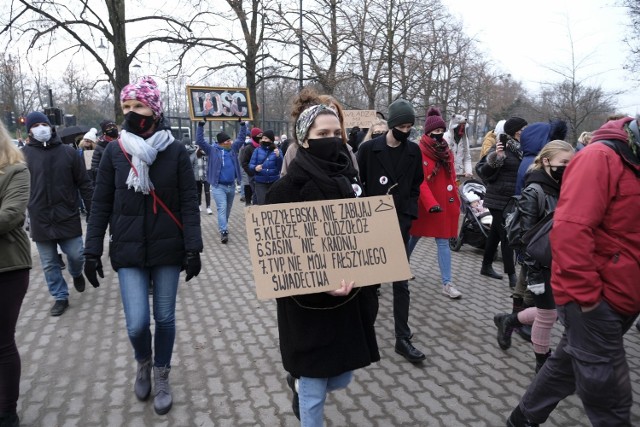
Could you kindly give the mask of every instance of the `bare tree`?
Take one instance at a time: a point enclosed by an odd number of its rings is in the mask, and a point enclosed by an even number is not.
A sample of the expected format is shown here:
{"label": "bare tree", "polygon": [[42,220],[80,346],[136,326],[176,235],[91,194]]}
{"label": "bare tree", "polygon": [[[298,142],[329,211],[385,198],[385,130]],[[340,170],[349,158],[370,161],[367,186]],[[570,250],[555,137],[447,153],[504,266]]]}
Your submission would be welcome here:
{"label": "bare tree", "polygon": [[[629,35],[625,37],[625,41],[629,47],[631,55],[628,55],[629,61],[628,63],[624,64],[624,68],[632,72],[632,75],[637,76],[637,71],[640,71],[640,2],[636,0],[621,0],[621,4],[627,8],[628,8],[630,19],[628,23],[629,31]],[[636,77],[635,79],[640,81],[640,78]]]}
{"label": "bare tree", "polygon": [[[9,35],[5,40],[8,45],[15,39],[27,38],[31,47],[46,47],[50,59],[63,55],[73,55],[83,52],[89,54],[101,68],[117,94],[129,81],[131,64],[142,50],[153,44],[181,46],[182,54],[176,58],[164,58],[175,59],[175,67],[180,68],[182,58],[197,42],[190,27],[198,21],[200,10],[188,7],[177,10],[193,10],[191,17],[180,19],[153,9],[148,15],[127,17],[124,0],[105,0],[102,7],[98,1],[83,0],[47,1],[32,2],[24,0],[19,0],[11,3],[8,13],[9,17],[0,35]],[[148,27],[147,36],[137,39],[130,47],[127,42],[126,29],[132,25],[143,25]],[[112,50],[114,61],[113,65],[108,64],[98,46],[98,40],[102,43],[103,38]],[[120,120],[122,116],[116,96],[113,107],[115,116]],[[136,8],[135,10],[148,10],[148,8]],[[106,18],[103,10],[105,6],[107,11]]]}

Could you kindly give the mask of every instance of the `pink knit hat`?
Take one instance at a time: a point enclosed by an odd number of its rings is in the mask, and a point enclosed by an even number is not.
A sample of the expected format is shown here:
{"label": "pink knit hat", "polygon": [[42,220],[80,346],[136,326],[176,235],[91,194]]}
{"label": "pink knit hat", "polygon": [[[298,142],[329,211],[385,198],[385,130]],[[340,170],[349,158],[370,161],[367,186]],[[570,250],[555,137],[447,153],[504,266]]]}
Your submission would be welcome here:
{"label": "pink knit hat", "polygon": [[127,100],[136,100],[141,102],[150,108],[153,112],[155,116],[160,116],[163,111],[163,104],[160,98],[160,91],[156,82],[150,76],[143,76],[135,83],[130,83],[122,89],[120,96],[121,103]]}

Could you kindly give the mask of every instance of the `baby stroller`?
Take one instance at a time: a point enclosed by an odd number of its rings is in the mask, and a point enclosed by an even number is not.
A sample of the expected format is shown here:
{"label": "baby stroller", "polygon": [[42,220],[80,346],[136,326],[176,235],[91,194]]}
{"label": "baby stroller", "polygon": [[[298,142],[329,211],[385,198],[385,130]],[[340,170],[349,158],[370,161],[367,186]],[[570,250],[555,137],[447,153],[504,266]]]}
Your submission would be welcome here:
{"label": "baby stroller", "polygon": [[458,236],[450,239],[449,242],[450,249],[454,251],[459,251],[463,244],[466,243],[476,248],[483,249],[491,227],[490,222],[490,214],[488,211],[479,215],[473,211],[469,197],[473,197],[477,196],[480,200],[484,199],[486,189],[484,185],[481,181],[473,179],[469,179],[462,184],[459,188],[459,194],[461,201],[461,210],[463,215],[463,219]]}

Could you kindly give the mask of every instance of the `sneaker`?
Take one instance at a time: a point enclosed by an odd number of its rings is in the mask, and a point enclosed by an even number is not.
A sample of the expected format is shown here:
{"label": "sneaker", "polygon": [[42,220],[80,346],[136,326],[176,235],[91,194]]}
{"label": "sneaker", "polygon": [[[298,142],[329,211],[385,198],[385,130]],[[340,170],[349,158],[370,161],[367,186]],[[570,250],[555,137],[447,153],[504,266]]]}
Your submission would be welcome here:
{"label": "sneaker", "polygon": [[226,231],[222,232],[221,233],[221,243],[226,244],[228,241],[228,232]]}
{"label": "sneaker", "polygon": [[203,207],[199,206],[199,211],[202,212],[202,208]]}
{"label": "sneaker", "polygon": [[64,299],[66,300],[56,300],[50,311],[51,316],[52,316],[56,317],[61,315],[65,312],[69,305],[68,300]]}
{"label": "sneaker", "polygon": [[206,210],[208,215],[212,215],[213,213],[212,209],[209,207],[207,207]]}
{"label": "sneaker", "polygon": [[84,292],[85,288],[85,280],[83,275],[81,273],[81,275],[77,277],[73,277],[73,284],[77,292],[81,293]]}
{"label": "sneaker", "polygon": [[452,283],[447,283],[443,288],[443,294],[446,295],[452,299],[457,299],[461,297],[461,292],[458,291]]}

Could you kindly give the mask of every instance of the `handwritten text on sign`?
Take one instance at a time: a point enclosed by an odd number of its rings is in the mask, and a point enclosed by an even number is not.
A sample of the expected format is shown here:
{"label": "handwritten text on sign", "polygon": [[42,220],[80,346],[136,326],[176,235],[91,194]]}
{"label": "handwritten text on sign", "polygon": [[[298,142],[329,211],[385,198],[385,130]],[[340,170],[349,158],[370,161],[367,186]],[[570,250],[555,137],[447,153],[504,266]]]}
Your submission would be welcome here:
{"label": "handwritten text on sign", "polygon": [[338,288],[342,279],[355,282],[355,287],[406,279],[411,276],[404,246],[391,196],[378,196],[365,198],[282,204],[262,206],[251,206],[246,209],[246,227],[258,298],[263,299],[330,291]]}

